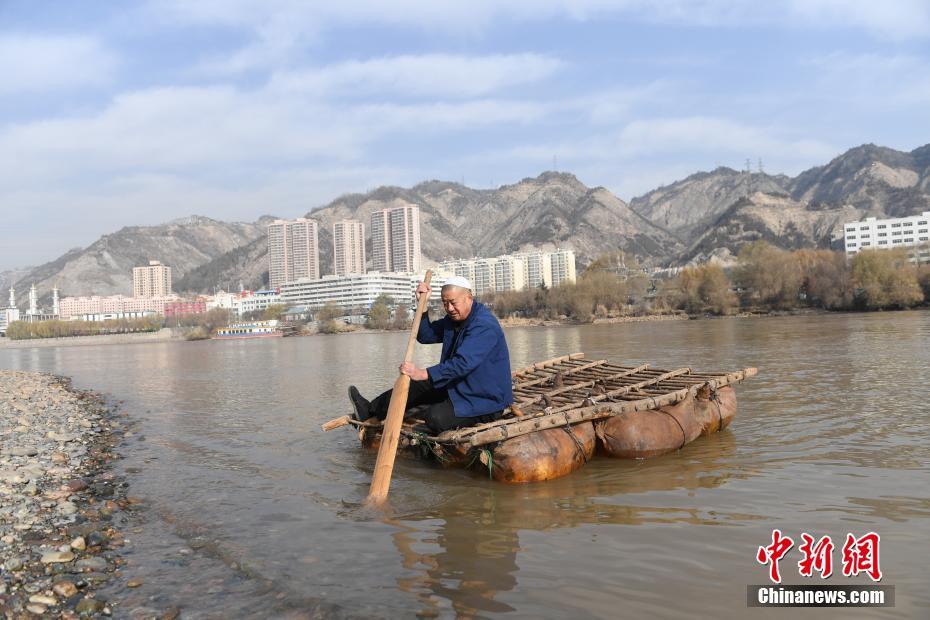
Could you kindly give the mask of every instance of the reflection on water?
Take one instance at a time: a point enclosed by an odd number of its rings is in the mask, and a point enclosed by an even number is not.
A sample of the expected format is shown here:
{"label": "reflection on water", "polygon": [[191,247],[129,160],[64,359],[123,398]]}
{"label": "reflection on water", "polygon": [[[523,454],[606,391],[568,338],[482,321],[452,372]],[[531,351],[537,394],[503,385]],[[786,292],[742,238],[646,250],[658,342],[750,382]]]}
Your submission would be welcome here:
{"label": "reflection on water", "polygon": [[[700,614],[743,618],[746,585],[764,580],[753,554],[776,526],[797,536],[802,530],[841,537],[848,531],[881,533],[885,583],[897,586],[897,614],[921,617],[930,613],[924,554],[930,533],[930,415],[925,408],[930,363],[930,312],[911,312],[547,328],[517,328],[506,331],[514,367],[579,350],[594,358],[720,371],[757,365],[761,374],[738,390],[739,414],[728,431],[696,441],[678,453],[641,463],[598,458],[571,476],[541,484],[502,486],[473,471],[447,470],[403,458],[396,463],[389,518],[380,518],[360,509],[368,489],[374,455],[361,450],[350,430],[321,434],[319,423],[346,412],[345,387],[354,382],[366,396],[378,393],[394,380],[405,334],[370,334],[259,341],[177,343],[119,346],[0,350],[0,367],[41,370],[74,376],[77,385],[111,393],[140,425],[140,434],[124,443],[122,468],[134,494],[146,498],[149,517],[128,551],[125,575],[145,583],[139,590],[108,593],[124,600],[126,607],[176,604],[207,616],[305,617],[310,614],[366,617],[425,616],[613,617],[619,614],[687,618]],[[424,366],[438,359],[437,348],[419,347],[416,361]],[[858,610],[870,618],[890,615],[883,610]]]}

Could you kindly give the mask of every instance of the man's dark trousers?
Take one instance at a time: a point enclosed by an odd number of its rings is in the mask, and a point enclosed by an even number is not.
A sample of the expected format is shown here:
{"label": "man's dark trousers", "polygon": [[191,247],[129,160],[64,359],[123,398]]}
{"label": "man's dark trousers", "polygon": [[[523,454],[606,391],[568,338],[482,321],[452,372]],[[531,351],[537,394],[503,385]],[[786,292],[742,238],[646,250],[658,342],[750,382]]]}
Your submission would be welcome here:
{"label": "man's dark trousers", "polygon": [[[428,380],[419,381],[411,380],[405,410],[420,406],[428,406],[424,416],[426,423],[432,433],[436,435],[448,430],[481,424],[499,419],[500,412],[486,415],[467,417],[459,417],[455,415],[453,404],[449,398],[447,390],[434,388]],[[373,417],[384,420],[387,414],[390,401],[393,390],[388,390],[380,395],[370,402],[370,412]]]}

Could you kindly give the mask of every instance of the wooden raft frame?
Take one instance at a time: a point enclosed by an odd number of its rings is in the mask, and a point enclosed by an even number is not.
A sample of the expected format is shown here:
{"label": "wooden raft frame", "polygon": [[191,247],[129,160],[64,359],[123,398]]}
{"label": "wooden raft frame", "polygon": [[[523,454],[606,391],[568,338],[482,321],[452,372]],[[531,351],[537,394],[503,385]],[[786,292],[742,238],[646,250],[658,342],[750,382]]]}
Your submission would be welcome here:
{"label": "wooden raft frame", "polygon": [[[502,419],[481,425],[445,432],[437,436],[428,436],[421,420],[411,417],[404,421],[401,435],[415,442],[421,440],[467,450],[543,430],[676,404],[705,387],[713,390],[740,382],[757,374],[756,367],[734,372],[711,372],[697,373],[688,368],[668,370],[651,368],[648,364],[633,366],[616,365],[606,360],[589,360],[581,352],[537,363],[513,372],[514,405],[506,410]],[[345,416],[323,426],[335,428],[334,422],[353,424],[364,431],[380,429],[379,421],[361,422]]]}

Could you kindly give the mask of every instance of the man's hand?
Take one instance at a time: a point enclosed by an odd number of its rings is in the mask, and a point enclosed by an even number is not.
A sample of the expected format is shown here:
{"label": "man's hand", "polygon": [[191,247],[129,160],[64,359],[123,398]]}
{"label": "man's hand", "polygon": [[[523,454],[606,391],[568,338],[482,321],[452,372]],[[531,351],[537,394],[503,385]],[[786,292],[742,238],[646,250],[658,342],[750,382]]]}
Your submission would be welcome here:
{"label": "man's hand", "polygon": [[426,370],[418,368],[411,362],[403,362],[399,367],[400,373],[409,376],[412,380],[423,381],[428,379],[428,374]]}
{"label": "man's hand", "polygon": [[419,281],[416,290],[416,295],[418,302],[421,294],[425,293],[429,295],[431,291],[431,288],[423,282]]}

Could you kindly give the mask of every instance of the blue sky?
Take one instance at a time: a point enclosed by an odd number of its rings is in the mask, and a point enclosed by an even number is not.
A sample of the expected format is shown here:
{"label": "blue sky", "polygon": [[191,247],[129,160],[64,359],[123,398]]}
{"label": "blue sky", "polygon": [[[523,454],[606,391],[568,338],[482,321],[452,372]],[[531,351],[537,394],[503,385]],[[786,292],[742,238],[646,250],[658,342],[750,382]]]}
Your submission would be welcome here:
{"label": "blue sky", "polygon": [[626,200],[700,170],[762,162],[767,172],[792,174],[826,162],[850,147],[870,142],[908,151],[930,140],[930,2],[851,0],[694,1],[578,0],[310,2],[291,0],[186,0],[47,2],[0,0],[0,270],[44,262],[126,225],[160,223],[194,213],[225,220],[252,221],[264,213],[293,218],[346,192],[437,178],[484,188],[512,182],[556,166],[590,185],[604,185]]}

